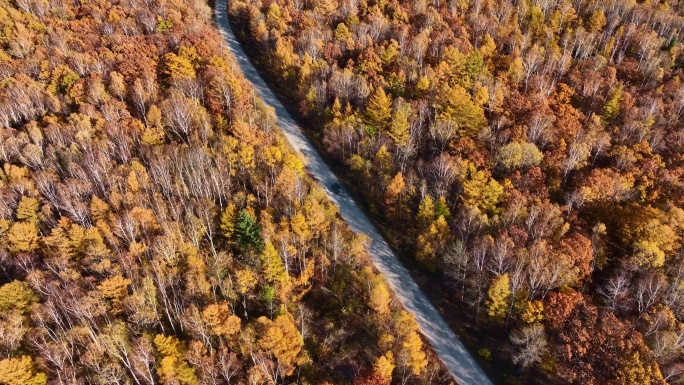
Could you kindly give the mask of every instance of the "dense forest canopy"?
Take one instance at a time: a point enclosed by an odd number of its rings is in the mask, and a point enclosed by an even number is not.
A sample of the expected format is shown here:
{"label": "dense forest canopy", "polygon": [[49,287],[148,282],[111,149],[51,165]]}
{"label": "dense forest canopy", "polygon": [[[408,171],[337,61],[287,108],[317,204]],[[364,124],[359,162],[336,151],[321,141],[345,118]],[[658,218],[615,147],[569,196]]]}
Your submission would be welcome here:
{"label": "dense forest canopy", "polygon": [[323,192],[307,175],[303,161],[284,144],[272,111],[257,100],[210,21],[211,10],[203,1],[143,0],[62,2],[49,0],[0,0],[0,385],[85,384],[199,384],[348,383],[371,384],[444,382],[444,371],[422,343],[414,319],[394,302],[384,279],[371,268],[364,237],[351,233]]}
{"label": "dense forest canopy", "polygon": [[253,48],[252,53],[295,106],[329,156],[343,168],[390,233],[395,246],[406,251],[449,290],[453,311],[471,315],[485,333],[506,330],[496,354],[522,369],[523,381],[565,384],[649,384],[684,382],[684,166],[683,1],[587,0],[308,0],[230,0],[230,13]]}

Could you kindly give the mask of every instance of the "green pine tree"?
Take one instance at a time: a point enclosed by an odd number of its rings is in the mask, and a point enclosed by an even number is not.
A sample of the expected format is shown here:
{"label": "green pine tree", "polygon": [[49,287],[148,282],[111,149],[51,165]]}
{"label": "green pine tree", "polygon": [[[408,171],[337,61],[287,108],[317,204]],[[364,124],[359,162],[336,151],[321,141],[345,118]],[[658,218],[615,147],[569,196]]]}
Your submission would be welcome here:
{"label": "green pine tree", "polygon": [[451,214],[444,196],[441,196],[435,205],[434,209],[435,211],[435,216],[437,217],[442,216],[446,219],[450,218]]}
{"label": "green pine tree", "polygon": [[258,250],[262,250],[262,240],[260,234],[260,227],[252,217],[244,209],[239,213],[235,227],[235,237],[238,245],[242,248],[248,248],[252,247]]}

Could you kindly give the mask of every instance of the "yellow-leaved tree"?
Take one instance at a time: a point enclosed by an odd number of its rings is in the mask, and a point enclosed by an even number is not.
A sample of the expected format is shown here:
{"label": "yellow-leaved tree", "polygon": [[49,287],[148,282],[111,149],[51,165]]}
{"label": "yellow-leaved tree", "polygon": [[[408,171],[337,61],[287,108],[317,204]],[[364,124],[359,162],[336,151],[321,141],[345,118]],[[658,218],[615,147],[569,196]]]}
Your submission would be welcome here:
{"label": "yellow-leaved tree", "polygon": [[465,204],[471,206],[476,206],[483,211],[496,212],[498,203],[500,202],[504,192],[504,187],[491,177],[491,173],[487,170],[477,170],[473,164],[468,161],[467,171],[462,174],[461,181],[463,188],[462,198]]}
{"label": "yellow-leaved tree", "polygon": [[261,254],[261,261],[263,273],[267,281],[271,283],[276,282],[281,282],[287,280],[288,276],[283,262],[275,248],[270,241],[266,241],[265,244],[264,249]]}
{"label": "yellow-leaved tree", "polygon": [[294,215],[291,219],[291,228],[294,233],[298,238],[301,243],[305,243],[311,238],[312,234],[311,230],[309,228],[304,215],[300,213]]}
{"label": "yellow-leaved tree", "polygon": [[391,138],[396,145],[401,146],[405,145],[411,137],[410,131],[409,114],[408,108],[399,108],[392,114],[390,123],[387,131],[387,135]]}
{"label": "yellow-leaved tree", "polygon": [[366,108],[366,113],[365,117],[366,123],[378,131],[384,131],[389,127],[391,115],[391,107],[392,103],[391,98],[387,95],[382,87],[377,87],[373,94],[369,98]]}
{"label": "yellow-leaved tree", "polygon": [[617,371],[617,375],[615,379],[608,384],[613,385],[651,384],[664,384],[663,376],[658,365],[655,363],[643,357],[640,352],[634,351],[622,360],[620,367]]}
{"label": "yellow-leaved tree", "polygon": [[466,137],[474,137],[480,130],[486,126],[486,121],[483,109],[473,101],[467,90],[459,85],[454,85],[453,87],[445,86],[439,94],[437,101],[437,105],[439,110],[438,119],[451,122],[456,128],[459,135]]}
{"label": "yellow-leaved tree", "polygon": [[390,182],[387,188],[386,195],[386,204],[391,205],[399,200],[406,186],[402,173],[398,172],[395,176]]}
{"label": "yellow-leaved tree", "polygon": [[417,217],[418,220],[421,225],[426,226],[432,222],[435,215],[435,211],[434,202],[430,195],[425,195],[425,197],[421,200],[418,208]]}
{"label": "yellow-leaved tree", "polygon": [[157,372],[163,384],[168,385],[200,385],[195,375],[195,371],[184,359],[182,355],[180,341],[174,336],[167,336],[159,334],[154,337],[154,343],[158,351],[162,358],[160,363],[157,368]]}
{"label": "yellow-leaved tree", "polygon": [[288,376],[292,374],[301,360],[301,355],[304,344],[302,337],[296,326],[292,315],[286,312],[276,317],[274,321],[262,316],[257,320],[259,336],[258,344],[261,349],[276,359],[283,376]]}
{"label": "yellow-leaved tree", "polygon": [[379,276],[375,281],[371,290],[370,297],[370,306],[379,314],[385,314],[389,313],[389,307],[390,295],[387,286],[383,280]]}
{"label": "yellow-leaved tree", "polygon": [[420,262],[427,268],[433,272],[437,267],[438,256],[445,246],[445,243],[448,238],[449,232],[449,227],[443,215],[440,215],[437,219],[432,222],[425,231],[418,235],[416,245],[416,259]]}
{"label": "yellow-leaved tree", "polygon": [[221,303],[219,304],[211,304],[206,307],[205,308],[202,313],[202,317],[204,321],[211,329],[214,334],[228,338],[239,332],[241,327],[241,320],[237,316],[233,315],[229,308],[227,303]]}
{"label": "yellow-leaved tree", "polygon": [[[419,375],[426,371],[428,363],[427,356],[423,349],[423,344],[418,331],[418,326],[413,316],[407,312],[402,310],[399,314],[395,324],[396,331],[399,343],[399,353],[397,356],[397,361],[400,366],[406,368],[414,375]],[[404,370],[404,376],[408,375]]]}
{"label": "yellow-leaved tree", "polygon": [[15,252],[32,252],[38,248],[39,237],[40,238],[37,225],[34,223],[26,221],[19,222],[15,222],[11,227],[7,236],[10,244],[10,251]]}
{"label": "yellow-leaved tree", "polygon": [[22,356],[18,358],[9,358],[0,360],[0,384],[7,385],[45,385],[47,382],[47,378],[45,374],[35,370],[31,356]]}
{"label": "yellow-leaved tree", "polygon": [[508,274],[504,273],[495,277],[492,282],[488,291],[488,297],[486,303],[488,315],[498,321],[503,320],[510,305],[511,295],[510,284]]}
{"label": "yellow-leaved tree", "polygon": [[33,303],[37,302],[38,298],[25,282],[15,280],[0,287],[0,312],[16,311],[24,315],[29,309]]}
{"label": "yellow-leaved tree", "polygon": [[222,234],[227,240],[231,241],[235,230],[235,224],[238,217],[238,213],[235,205],[231,203],[226,208],[223,212],[221,216],[220,225],[221,231],[222,229]]}
{"label": "yellow-leaved tree", "polygon": [[543,310],[544,312],[543,302],[538,300],[534,300],[530,301],[528,300],[523,303],[520,310],[520,317],[523,322],[530,323],[539,322],[543,320]]}
{"label": "yellow-leaved tree", "polygon": [[20,201],[18,205],[16,214],[17,220],[25,220],[29,222],[37,222],[38,216],[39,203],[37,199],[25,196],[23,196]]}
{"label": "yellow-leaved tree", "polygon": [[111,301],[112,305],[112,314],[119,314],[122,310],[121,306],[128,293],[128,287],[131,283],[131,280],[123,277],[119,274],[102,281],[97,287],[104,297]]}
{"label": "yellow-leaved tree", "polygon": [[173,82],[185,80],[190,80],[196,78],[196,70],[201,60],[194,47],[187,47],[183,46],[179,49],[178,54],[174,53],[167,53],[164,57],[165,68],[164,72],[169,78]]}
{"label": "yellow-leaved tree", "polygon": [[368,306],[376,312],[381,315],[389,314],[390,310],[390,301],[391,299],[389,290],[382,276],[373,272],[370,266],[362,268],[361,276],[369,290]]}
{"label": "yellow-leaved tree", "polygon": [[389,382],[392,378],[392,373],[395,368],[394,356],[391,351],[387,351],[384,355],[380,356],[375,362],[373,366],[373,371]]}

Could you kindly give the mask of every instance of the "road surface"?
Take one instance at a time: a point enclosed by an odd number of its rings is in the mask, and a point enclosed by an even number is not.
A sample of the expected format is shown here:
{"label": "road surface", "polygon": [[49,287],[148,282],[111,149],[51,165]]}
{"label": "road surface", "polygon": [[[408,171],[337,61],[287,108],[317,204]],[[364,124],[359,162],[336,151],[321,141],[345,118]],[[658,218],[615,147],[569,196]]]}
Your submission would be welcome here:
{"label": "road surface", "polygon": [[278,123],[291,145],[306,156],[308,160],[307,167],[313,175],[324,187],[329,198],[339,206],[340,214],[355,232],[367,235],[371,240],[370,253],[373,263],[386,280],[406,310],[414,314],[420,330],[457,382],[462,385],[487,385],[492,384],[486,375],[450,328],[395,255],[389,246],[356,203],[344,189],[338,196],[331,191],[331,185],[339,182],[336,177],[320,156],[312,142],[307,139],[300,128],[259,74],[247,57],[232,31],[228,19],[226,0],[216,0],[215,17],[220,30],[244,75],[252,84],[266,104],[274,108],[278,119]]}

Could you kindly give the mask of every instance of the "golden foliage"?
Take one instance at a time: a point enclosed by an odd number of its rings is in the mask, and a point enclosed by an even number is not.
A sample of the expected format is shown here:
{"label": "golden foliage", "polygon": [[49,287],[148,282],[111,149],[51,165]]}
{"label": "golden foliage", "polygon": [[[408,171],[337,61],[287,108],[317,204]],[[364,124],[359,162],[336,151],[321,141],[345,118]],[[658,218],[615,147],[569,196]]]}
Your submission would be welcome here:
{"label": "golden foliage", "polygon": [[487,314],[495,320],[502,320],[505,316],[509,308],[511,299],[510,283],[509,278],[507,273],[504,273],[495,277],[490,286],[488,291],[487,306]]}
{"label": "golden foliage", "polygon": [[17,212],[16,214],[17,220],[25,220],[29,222],[37,222],[37,215],[39,207],[39,203],[37,199],[31,197],[23,196],[21,199],[17,208]]}
{"label": "golden foliage", "polygon": [[272,321],[265,317],[260,317],[257,321],[260,330],[258,343],[259,347],[276,358],[283,369],[284,375],[291,375],[294,371],[296,366],[299,361],[304,344],[302,337],[294,323],[293,317],[289,313],[285,313],[278,316]]}
{"label": "golden foliage", "polygon": [[168,385],[172,385],[180,383],[182,385],[200,385],[195,375],[195,370],[189,366],[187,362],[184,360],[180,350],[180,343],[176,337],[159,334],[154,337],[154,343],[158,351],[162,356],[161,362],[157,368],[157,372],[163,384]]}
{"label": "golden foliage", "polygon": [[400,358],[404,363],[411,370],[414,375],[419,375],[427,369],[428,362],[426,353],[423,350],[423,346],[422,341],[418,332],[418,326],[412,315],[405,311],[401,311],[396,322],[396,329],[401,341],[401,350]]}
{"label": "golden foliage", "polygon": [[378,374],[387,381],[391,381],[392,377],[392,373],[395,369],[395,365],[393,353],[391,351],[387,351],[384,355],[380,356],[375,362],[373,366],[373,371]]}
{"label": "golden foliage", "polygon": [[38,231],[37,225],[35,223],[27,222],[16,222],[11,227],[7,236],[10,243],[10,249],[14,252],[31,252],[37,249],[39,245],[39,241],[40,237]]}
{"label": "golden foliage", "polygon": [[211,304],[206,307],[205,308],[202,313],[202,318],[212,330],[215,334],[226,337],[232,336],[239,332],[241,327],[241,319],[231,313],[227,303],[221,303],[219,304]]}
{"label": "golden foliage", "polygon": [[102,292],[103,296],[112,302],[113,313],[117,314],[121,312],[121,305],[128,293],[128,287],[131,283],[131,280],[120,275],[116,275],[102,281],[97,287],[100,292]]}
{"label": "golden foliage", "polygon": [[0,286],[0,311],[5,312],[14,310],[19,312],[21,314],[25,314],[30,308],[32,304],[36,302],[38,298],[31,289],[25,282],[15,280],[11,282]]}
{"label": "golden foliage", "polygon": [[11,358],[0,360],[0,383],[7,385],[45,385],[47,382],[46,374],[35,371],[32,358],[28,356],[22,356],[18,358]]}

